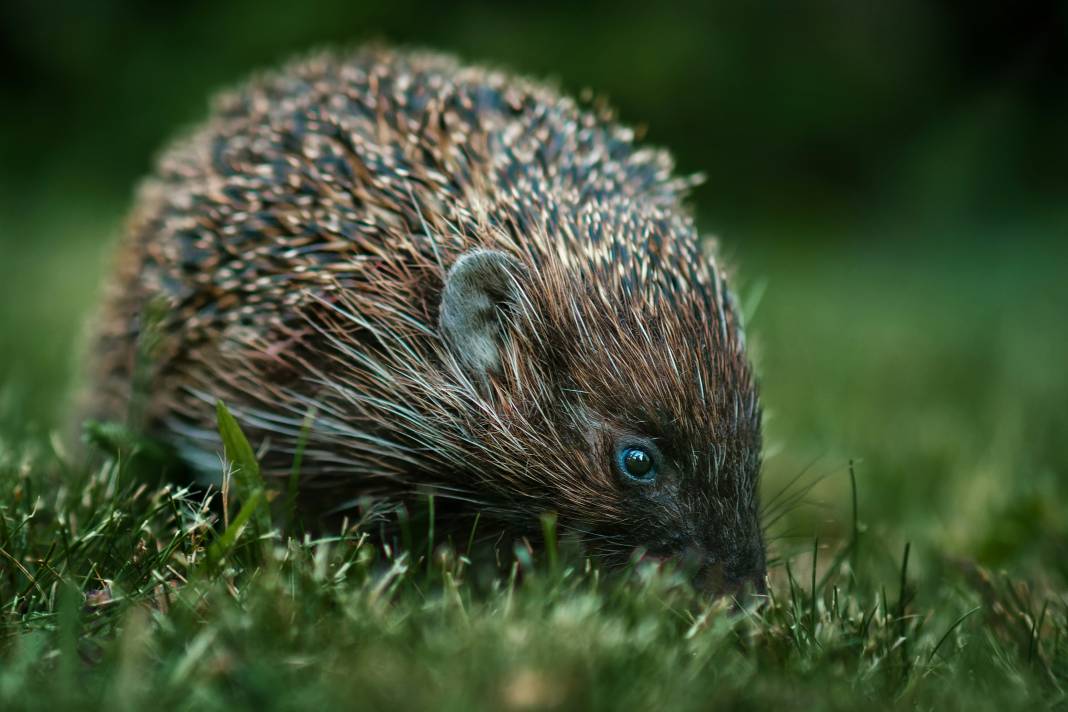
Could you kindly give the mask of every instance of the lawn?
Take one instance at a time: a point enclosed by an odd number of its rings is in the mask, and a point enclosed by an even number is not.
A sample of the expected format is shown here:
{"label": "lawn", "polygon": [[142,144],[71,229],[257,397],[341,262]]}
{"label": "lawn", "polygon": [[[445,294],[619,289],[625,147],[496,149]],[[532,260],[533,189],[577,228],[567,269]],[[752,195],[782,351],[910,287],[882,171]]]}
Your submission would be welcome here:
{"label": "lawn", "polygon": [[[374,524],[355,522],[331,536],[286,536],[281,506],[248,506],[264,499],[253,476],[236,483],[229,496],[183,490],[118,436],[83,456],[62,436],[79,327],[96,288],[101,240],[70,240],[66,251],[24,243],[7,253],[0,309],[0,709],[134,708],[245,709],[392,708],[479,709],[754,708],[1059,708],[1068,704],[1068,441],[1066,245],[1009,227],[976,240],[885,234],[871,241],[769,229],[767,235],[729,236],[723,247],[738,265],[767,411],[767,454],[763,487],[774,561],[771,597],[761,606],[741,610],[694,595],[676,576],[640,567],[616,576],[593,570],[569,547],[499,552],[498,566],[469,561],[465,541],[439,541],[426,531],[403,542],[381,542]],[[119,208],[88,225],[54,215],[49,230],[107,234]],[[230,452],[245,473],[255,464]]]}

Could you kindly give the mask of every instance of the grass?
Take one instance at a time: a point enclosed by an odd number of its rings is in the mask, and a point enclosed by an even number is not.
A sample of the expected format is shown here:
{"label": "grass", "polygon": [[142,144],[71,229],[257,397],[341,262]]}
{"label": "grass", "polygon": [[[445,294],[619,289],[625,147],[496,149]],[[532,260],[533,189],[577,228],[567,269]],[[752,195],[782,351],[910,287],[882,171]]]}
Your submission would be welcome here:
{"label": "grass", "polygon": [[[195,494],[170,483],[137,444],[100,431],[96,439],[119,447],[89,460],[70,452],[47,424],[63,407],[34,398],[36,384],[57,380],[56,337],[9,329],[4,340],[22,359],[6,358],[0,390],[0,710],[80,707],[227,709],[397,708],[472,709],[742,708],[765,709],[1068,707],[1068,517],[1063,508],[1068,480],[1064,307],[1064,247],[1006,241],[971,245],[889,242],[863,248],[805,242],[740,248],[744,274],[763,276],[764,298],[752,321],[769,411],[765,501],[787,486],[785,515],[774,525],[772,593],[765,605],[740,612],[697,596],[672,574],[641,567],[614,577],[591,569],[577,553],[555,543],[552,518],[543,520],[548,552],[501,551],[499,566],[472,562],[463,543],[414,536],[409,545],[379,541],[372,523],[353,522],[329,537],[281,536],[291,520],[286,491],[266,492],[240,431],[219,411],[233,485],[225,493]],[[76,311],[41,301],[32,319],[71,330]],[[72,269],[40,257],[18,283],[30,289],[48,273]],[[0,322],[28,327],[12,313],[0,305]],[[763,288],[755,279],[742,290],[753,296]]]}

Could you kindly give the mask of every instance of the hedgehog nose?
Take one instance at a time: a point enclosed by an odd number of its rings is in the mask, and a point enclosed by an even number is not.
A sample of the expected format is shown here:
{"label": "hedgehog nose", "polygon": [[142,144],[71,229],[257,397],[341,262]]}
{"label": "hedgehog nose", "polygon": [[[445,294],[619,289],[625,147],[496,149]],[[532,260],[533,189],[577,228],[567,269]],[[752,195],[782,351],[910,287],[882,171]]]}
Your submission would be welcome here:
{"label": "hedgehog nose", "polygon": [[766,573],[763,567],[755,568],[750,568],[740,571],[721,563],[707,564],[699,570],[694,580],[695,585],[698,589],[715,596],[738,596],[748,593],[763,595],[767,593],[766,578]]}
{"label": "hedgehog nose", "polygon": [[739,552],[734,555],[721,559],[707,558],[697,571],[694,581],[698,588],[714,595],[738,595],[748,591],[760,595],[766,594],[766,567],[762,550],[755,550]]}

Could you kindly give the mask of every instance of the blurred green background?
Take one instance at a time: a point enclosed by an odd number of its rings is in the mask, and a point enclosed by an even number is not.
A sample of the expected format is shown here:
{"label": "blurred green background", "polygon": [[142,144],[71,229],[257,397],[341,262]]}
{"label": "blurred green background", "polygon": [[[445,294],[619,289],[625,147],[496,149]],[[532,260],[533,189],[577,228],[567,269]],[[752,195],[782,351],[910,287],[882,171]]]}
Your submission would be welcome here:
{"label": "blurred green background", "polygon": [[300,51],[373,39],[432,47],[608,96],[625,121],[648,127],[648,141],[671,148],[682,170],[707,176],[693,197],[704,232],[720,236],[724,250],[739,266],[741,293],[755,310],[752,323],[769,416],[767,483],[769,494],[803,470],[812,492],[778,529],[784,535],[837,537],[848,517],[847,462],[856,458],[862,516],[894,545],[910,538],[936,550],[998,566],[1065,573],[1068,406],[1066,310],[1068,306],[1068,9],[1064,3],[924,2],[919,0],[710,3],[394,2],[36,2],[8,0],[0,10],[0,408],[6,431],[42,431],[61,422],[76,360],[80,325],[91,308],[134,186],[170,135],[204,116],[209,93]]}

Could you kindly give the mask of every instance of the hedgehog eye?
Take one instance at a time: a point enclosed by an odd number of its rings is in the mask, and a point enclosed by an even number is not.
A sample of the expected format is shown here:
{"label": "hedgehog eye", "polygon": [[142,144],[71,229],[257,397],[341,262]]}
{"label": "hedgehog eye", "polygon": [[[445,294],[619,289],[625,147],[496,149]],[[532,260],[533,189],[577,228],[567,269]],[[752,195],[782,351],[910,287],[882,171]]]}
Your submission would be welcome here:
{"label": "hedgehog eye", "polygon": [[652,453],[647,449],[637,446],[628,446],[621,449],[618,454],[618,466],[623,475],[630,479],[642,482],[652,482],[656,476],[656,468]]}

